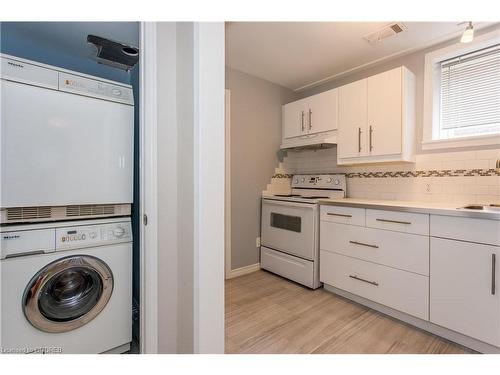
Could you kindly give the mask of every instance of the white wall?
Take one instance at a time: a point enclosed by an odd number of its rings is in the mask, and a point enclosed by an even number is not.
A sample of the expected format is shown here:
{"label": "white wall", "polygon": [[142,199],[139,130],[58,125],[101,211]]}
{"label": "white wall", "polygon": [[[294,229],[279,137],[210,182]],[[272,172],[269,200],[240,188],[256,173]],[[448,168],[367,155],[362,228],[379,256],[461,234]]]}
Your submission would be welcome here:
{"label": "white wall", "polygon": [[194,348],[196,353],[224,353],[224,171],[225,156],[224,149],[224,137],[225,133],[224,118],[224,23],[194,23],[194,86],[195,90],[194,135],[195,156],[194,160],[195,174],[194,209],[195,215],[194,236],[194,298]]}
{"label": "white wall", "polygon": [[156,71],[157,75],[157,146],[158,252],[158,352],[163,353],[224,353],[224,348],[224,182],[224,121],[223,117],[224,73],[224,23],[156,23],[157,39]]}
{"label": "white wall", "polygon": [[176,23],[157,23],[156,65],[157,71],[157,142],[158,226],[158,352],[163,353],[177,353],[178,326],[177,302],[178,274],[177,260],[178,256],[177,225],[177,215],[178,209],[176,196],[178,185],[174,182],[177,174],[177,130],[176,101]]}

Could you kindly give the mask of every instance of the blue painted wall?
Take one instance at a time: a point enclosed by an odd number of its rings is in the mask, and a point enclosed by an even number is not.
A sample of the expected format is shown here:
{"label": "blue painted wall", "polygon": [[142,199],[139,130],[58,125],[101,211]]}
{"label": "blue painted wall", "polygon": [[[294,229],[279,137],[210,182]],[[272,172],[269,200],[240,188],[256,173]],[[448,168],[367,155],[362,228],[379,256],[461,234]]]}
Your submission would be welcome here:
{"label": "blue painted wall", "polygon": [[93,34],[131,45],[138,45],[139,35],[139,22],[0,22],[0,51],[3,53],[44,63],[124,83],[131,84],[131,73],[122,70],[97,63],[95,59],[95,47],[85,41],[88,34]]}

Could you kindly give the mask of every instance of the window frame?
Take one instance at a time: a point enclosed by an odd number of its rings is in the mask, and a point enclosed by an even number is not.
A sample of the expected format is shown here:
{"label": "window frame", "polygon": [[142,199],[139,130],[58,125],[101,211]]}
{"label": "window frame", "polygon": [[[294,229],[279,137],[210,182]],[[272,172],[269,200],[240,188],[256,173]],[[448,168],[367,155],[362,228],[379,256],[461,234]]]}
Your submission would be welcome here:
{"label": "window frame", "polygon": [[500,134],[481,135],[443,139],[439,139],[440,125],[440,92],[441,62],[458,56],[495,45],[500,43],[500,31],[494,31],[474,38],[472,42],[465,44],[459,42],[441,49],[430,52],[425,55],[423,121],[423,129],[422,150],[428,150],[493,145],[500,145]]}

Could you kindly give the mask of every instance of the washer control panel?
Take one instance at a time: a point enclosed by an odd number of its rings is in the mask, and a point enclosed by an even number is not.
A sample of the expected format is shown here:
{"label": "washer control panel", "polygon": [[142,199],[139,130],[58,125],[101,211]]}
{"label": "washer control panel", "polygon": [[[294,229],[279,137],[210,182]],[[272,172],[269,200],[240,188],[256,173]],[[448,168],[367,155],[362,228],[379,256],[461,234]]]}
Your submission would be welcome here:
{"label": "washer control panel", "polygon": [[131,224],[130,222],[118,222],[114,223],[102,224],[97,225],[79,226],[56,228],[56,251],[58,250],[76,247],[85,247],[131,241],[132,237]]}

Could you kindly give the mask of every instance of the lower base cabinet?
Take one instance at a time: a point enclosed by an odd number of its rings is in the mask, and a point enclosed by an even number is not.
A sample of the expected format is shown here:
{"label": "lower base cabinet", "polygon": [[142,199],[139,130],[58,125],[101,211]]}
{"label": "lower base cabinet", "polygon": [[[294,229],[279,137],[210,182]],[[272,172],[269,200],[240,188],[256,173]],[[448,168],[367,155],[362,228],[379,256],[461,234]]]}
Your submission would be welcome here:
{"label": "lower base cabinet", "polygon": [[322,250],[320,254],[320,281],[324,283],[368,299],[424,320],[429,320],[429,293],[429,278],[424,276],[377,264]]}
{"label": "lower base cabinet", "polygon": [[500,346],[500,291],[498,287],[498,273],[500,258],[500,247],[439,238],[431,238],[430,255],[431,270],[430,275],[430,321],[436,324],[496,346]]}

